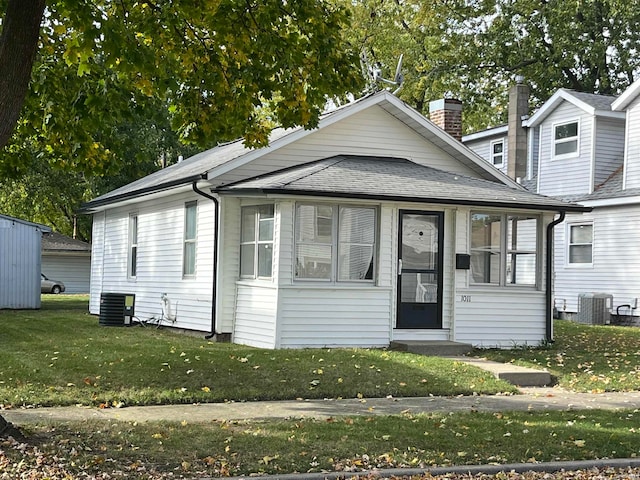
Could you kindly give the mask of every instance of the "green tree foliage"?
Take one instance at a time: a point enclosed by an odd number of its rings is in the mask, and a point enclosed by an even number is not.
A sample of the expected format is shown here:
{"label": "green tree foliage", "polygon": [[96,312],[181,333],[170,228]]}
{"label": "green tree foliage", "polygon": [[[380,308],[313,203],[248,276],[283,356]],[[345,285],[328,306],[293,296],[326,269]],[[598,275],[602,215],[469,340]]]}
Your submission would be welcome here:
{"label": "green tree foliage", "polygon": [[[11,138],[0,152],[0,212],[53,226],[57,231],[71,235],[74,213],[83,202],[175,162],[179,154],[185,157],[220,142],[243,137],[249,146],[265,145],[269,131],[274,125],[314,127],[328,96],[341,96],[360,89],[362,79],[357,68],[357,53],[343,40],[341,32],[349,22],[349,11],[328,1],[304,0],[294,2],[218,0],[159,0],[151,3],[128,0],[47,0],[45,8],[39,0],[0,0],[0,33],[22,31],[18,24],[30,20],[23,7],[33,16],[39,7],[43,17],[29,88]],[[13,121],[9,111],[17,103],[11,91],[0,89],[0,125]],[[80,221],[79,236],[89,239],[90,223],[85,219]],[[0,37],[0,61],[16,56],[1,56],[9,44],[7,35]],[[8,85],[20,80],[17,76],[6,81]],[[12,73],[9,64],[3,72]],[[16,10],[25,15],[15,18]]]}
{"label": "green tree foliage", "polygon": [[[19,174],[30,163],[23,157],[32,154],[21,147],[27,142],[40,146],[41,159],[69,171],[102,174],[121,170],[120,153],[108,141],[108,128],[131,121],[137,111],[146,110],[149,99],[163,102],[164,110],[182,141],[203,147],[244,136],[248,145],[258,146],[266,144],[269,130],[273,125],[314,127],[329,95],[339,96],[359,89],[360,75],[354,67],[357,56],[342,39],[341,32],[349,20],[347,10],[328,1],[304,0],[294,2],[218,0],[204,1],[181,0],[148,2],[125,0],[51,0],[46,3],[40,37],[39,54],[33,69],[30,91],[14,135],[0,156],[0,168],[4,173]],[[0,0],[3,11],[12,0]],[[10,25],[9,18],[3,18],[2,26]]]}
{"label": "green tree foliage", "polygon": [[405,55],[405,85],[398,95],[424,113],[428,113],[428,102],[446,95],[459,98],[465,102],[465,125],[470,131],[506,121],[506,91],[517,75],[523,75],[532,88],[532,106],[538,106],[561,87],[594,93],[615,94],[627,87],[638,73],[640,58],[636,53],[640,46],[640,11],[633,2],[621,0],[382,0],[374,2],[364,0],[347,3],[353,5],[355,27],[350,35],[354,44],[368,52],[369,58],[380,63],[391,73],[400,53]]}

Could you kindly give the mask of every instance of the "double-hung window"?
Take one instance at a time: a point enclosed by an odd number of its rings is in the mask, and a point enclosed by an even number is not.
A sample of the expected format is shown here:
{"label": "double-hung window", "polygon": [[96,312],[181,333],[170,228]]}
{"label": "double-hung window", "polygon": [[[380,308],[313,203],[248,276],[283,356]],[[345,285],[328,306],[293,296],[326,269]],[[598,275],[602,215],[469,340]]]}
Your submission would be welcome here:
{"label": "double-hung window", "polygon": [[133,278],[137,277],[137,268],[138,236],[138,214],[133,214],[129,216],[128,249],[128,277]]}
{"label": "double-hung window", "polygon": [[533,286],[537,285],[538,269],[538,244],[539,220],[537,216],[519,215],[513,215],[498,213],[473,212],[471,216],[471,283],[476,284],[511,285],[524,285]]}
{"label": "double-hung window", "polygon": [[586,223],[584,224],[572,224],[568,225],[568,264],[576,266],[583,266],[592,265],[593,261],[593,223]]}
{"label": "double-hung window", "polygon": [[274,230],[274,205],[260,205],[258,206],[243,207],[241,211],[241,234],[240,257],[240,273],[243,278],[272,278]]}
{"label": "double-hung window", "polygon": [[557,124],[553,126],[553,157],[573,156],[577,154],[579,142],[578,143],[579,124],[576,120],[571,122]]}
{"label": "double-hung window", "polygon": [[503,139],[491,142],[490,146],[490,150],[491,162],[494,166],[499,167],[503,166],[504,162],[504,141]]}
{"label": "double-hung window", "polygon": [[301,280],[315,280],[333,282],[371,282],[374,278],[377,212],[375,208],[368,207],[314,204],[298,204],[296,208],[295,257],[295,278]]}
{"label": "double-hung window", "polygon": [[191,276],[195,275],[196,267],[196,244],[197,222],[197,202],[193,201],[185,204],[184,214],[183,263],[183,276]]}

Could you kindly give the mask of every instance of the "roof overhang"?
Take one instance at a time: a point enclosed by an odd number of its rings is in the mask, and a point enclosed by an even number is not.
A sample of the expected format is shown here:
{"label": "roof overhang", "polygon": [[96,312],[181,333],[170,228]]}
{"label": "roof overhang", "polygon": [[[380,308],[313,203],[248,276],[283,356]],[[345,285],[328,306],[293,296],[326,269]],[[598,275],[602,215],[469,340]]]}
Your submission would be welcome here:
{"label": "roof overhang", "polygon": [[129,192],[103,199],[97,199],[86,203],[82,205],[78,212],[82,214],[93,214],[107,209],[126,205],[137,202],[141,198],[150,199],[163,196],[168,189],[175,193],[191,190],[191,185],[196,182],[202,179],[201,175],[197,176],[189,177],[182,179]]}
{"label": "roof overhang", "polygon": [[557,107],[565,101],[581,109],[586,113],[591,115],[611,118],[624,119],[625,117],[624,113],[607,110],[600,110],[574,96],[571,92],[565,89],[559,89],[547,100],[541,108],[524,123],[524,125],[531,128],[537,126]]}
{"label": "roof overhang", "polygon": [[465,143],[489,138],[494,137],[502,136],[508,133],[508,125],[503,125],[468,134],[462,137],[462,142]]}
{"label": "roof overhang", "polygon": [[0,219],[3,219],[9,221],[38,229],[43,233],[47,233],[52,231],[51,227],[44,225],[20,219],[6,215],[0,214]]}
{"label": "roof overhang", "polygon": [[629,86],[612,104],[612,110],[617,111],[624,111],[640,94],[640,79],[638,79]]}
{"label": "roof overhang", "polygon": [[406,159],[387,157],[374,157],[347,155],[338,155],[211,189],[218,194],[240,197],[253,196],[292,196],[353,199],[393,202],[420,203],[559,212],[586,212],[592,208],[529,192],[522,188],[515,188],[490,181],[451,173],[414,163]]}
{"label": "roof overhang", "polygon": [[[274,134],[268,146],[257,149],[243,148],[239,142],[235,142],[203,152],[183,161],[183,165],[174,165],[163,171],[157,172],[113,192],[102,196],[84,204],[80,209],[80,213],[94,213],[111,207],[128,203],[139,198],[180,188],[200,180],[206,180],[214,183],[214,179],[231,171],[314,133],[317,129],[309,130],[300,127],[288,130],[281,130]],[[516,188],[521,188],[515,181],[489,164],[478,155],[460,142],[456,140],[418,112],[387,91],[380,91],[339,108],[322,116],[318,128],[324,128],[374,106],[378,106],[471,170],[481,178]],[[183,177],[177,172],[186,170]],[[140,187],[136,188],[136,183],[140,183]],[[157,178],[157,183],[152,182]]]}
{"label": "roof overhang", "polygon": [[401,196],[388,196],[372,194],[353,193],[336,191],[332,192],[325,192],[284,189],[235,189],[231,191],[224,191],[213,189],[214,192],[222,196],[256,196],[273,198],[278,197],[308,197],[357,200],[362,200],[379,202],[383,201],[412,204],[431,204],[451,206],[465,206],[506,210],[519,210],[576,213],[584,213],[592,211],[592,207],[580,205],[571,205],[563,207],[512,202],[511,203],[474,200],[447,199],[424,196],[405,197]]}

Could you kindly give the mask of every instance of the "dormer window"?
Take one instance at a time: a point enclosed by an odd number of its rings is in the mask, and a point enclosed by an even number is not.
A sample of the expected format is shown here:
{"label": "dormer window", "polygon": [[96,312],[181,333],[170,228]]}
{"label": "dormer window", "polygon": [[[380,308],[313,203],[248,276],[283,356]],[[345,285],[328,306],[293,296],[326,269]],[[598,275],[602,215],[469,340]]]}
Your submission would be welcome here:
{"label": "dormer window", "polygon": [[504,162],[504,141],[503,139],[491,142],[490,148],[491,162],[494,166],[499,167],[503,166]]}
{"label": "dormer window", "polygon": [[578,136],[579,126],[577,121],[576,121],[554,125],[553,129],[554,133],[553,153],[554,157],[572,156],[578,153]]}

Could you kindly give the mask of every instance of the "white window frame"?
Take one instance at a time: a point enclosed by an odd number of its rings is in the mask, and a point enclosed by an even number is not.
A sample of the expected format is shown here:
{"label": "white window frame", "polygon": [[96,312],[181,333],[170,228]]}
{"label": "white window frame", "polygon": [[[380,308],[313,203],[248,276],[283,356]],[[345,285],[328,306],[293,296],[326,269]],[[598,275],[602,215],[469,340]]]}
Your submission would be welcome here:
{"label": "white window frame", "polygon": [[[240,220],[241,224],[240,249],[240,278],[245,279],[252,279],[271,280],[274,275],[274,259],[273,255],[274,247],[276,210],[274,204],[257,204],[255,205],[248,205],[241,207],[241,211]],[[271,257],[271,271],[269,276],[259,276],[259,250],[261,246],[268,248],[270,245]],[[254,234],[252,239],[243,241],[243,234],[242,229],[244,213],[250,209],[256,209],[253,214],[254,224]],[[243,274],[242,253],[242,246],[253,246],[253,265],[251,274]],[[260,221],[270,221],[273,223],[272,228],[272,235],[270,240],[260,240]],[[259,209],[262,207],[270,207],[272,210],[272,217],[261,218]]]}
{"label": "white window frame", "polygon": [[139,239],[139,218],[137,213],[131,213],[128,218],[128,244],[127,267],[127,277],[131,279],[137,278],[138,266],[138,261],[139,257],[138,253]]}
{"label": "white window frame", "polygon": [[[472,271],[469,272],[469,283],[471,288],[480,287],[540,289],[541,277],[541,266],[543,262],[542,255],[542,223],[540,214],[527,214],[526,212],[504,211],[499,211],[481,210],[472,210],[469,215],[469,246],[472,246],[472,236],[473,232],[472,223],[473,214],[480,214],[500,217],[499,275],[498,281],[489,283],[479,282],[473,282]],[[509,220],[514,217],[529,217],[536,220],[536,245],[534,250],[529,250],[521,248],[513,249],[508,241],[509,233]],[[509,255],[535,254],[535,281],[532,283],[513,283],[509,281],[509,273],[507,270]]]}
{"label": "white window frame", "polygon": [[[491,164],[496,167],[503,167],[505,163],[505,147],[506,143],[504,138],[496,140],[490,142],[490,146],[489,155]],[[502,152],[497,155],[494,151],[494,146],[501,143],[502,147]],[[495,158],[498,156],[501,156],[501,161],[498,163],[495,162]]]}
{"label": "white window frame", "polygon": [[[183,266],[182,271],[183,277],[187,278],[196,276],[197,262],[197,246],[198,202],[196,201],[185,202],[184,209],[184,222],[183,226],[184,230],[183,235],[183,255],[182,264]],[[188,237],[188,231],[189,211],[192,207],[195,209],[194,220],[195,223],[194,228],[194,233],[193,238]],[[192,247],[193,245],[193,265],[187,264],[188,255],[187,254],[187,249]]]}
{"label": "white window frame", "polygon": [[[379,210],[376,206],[356,204],[330,204],[318,202],[299,202],[295,205],[294,212],[294,270],[292,274],[295,282],[305,283],[310,282],[315,283],[348,284],[352,283],[363,284],[375,284],[377,275],[377,263],[379,244]],[[298,246],[307,242],[298,242],[298,206],[327,207],[332,207],[332,225],[331,252],[331,270],[329,278],[320,278],[298,277],[296,269]],[[340,267],[339,263],[341,255],[340,247],[341,247],[339,227],[340,225],[340,216],[344,208],[363,209],[372,210],[374,214],[374,237],[372,246],[373,252],[371,261],[373,266],[372,273],[372,278],[341,280],[339,277]],[[328,244],[312,243],[318,245],[326,245]],[[349,242],[353,244],[358,244],[358,242]],[[360,244],[366,246],[370,244]]]}
{"label": "white window frame", "polygon": [[[565,244],[566,248],[565,256],[566,260],[566,266],[573,268],[593,268],[594,248],[595,229],[593,221],[583,221],[581,222],[575,222],[567,223],[565,236],[566,240]],[[571,247],[576,246],[581,246],[584,245],[591,245],[591,262],[587,263],[571,262]],[[591,226],[591,243],[571,243],[571,236],[572,228],[582,226]]]}
{"label": "white window frame", "polygon": [[[552,124],[551,135],[551,154],[552,158],[556,159],[571,158],[579,156],[580,148],[580,119],[574,119],[569,121],[560,122]],[[576,123],[576,134],[575,136],[557,140],[556,137],[556,128],[572,124]],[[571,152],[560,154],[556,154],[556,145],[570,142],[575,140],[576,144],[576,148],[575,152]]]}

